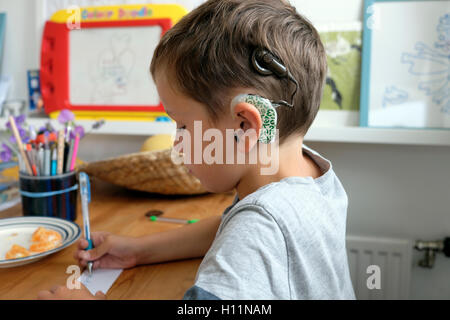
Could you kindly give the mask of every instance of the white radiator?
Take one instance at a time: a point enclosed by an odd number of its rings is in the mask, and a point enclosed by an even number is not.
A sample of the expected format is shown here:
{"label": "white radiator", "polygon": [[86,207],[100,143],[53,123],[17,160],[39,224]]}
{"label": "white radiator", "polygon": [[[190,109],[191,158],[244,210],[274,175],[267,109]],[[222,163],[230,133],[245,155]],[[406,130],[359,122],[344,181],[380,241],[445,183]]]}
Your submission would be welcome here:
{"label": "white radiator", "polygon": [[[412,253],[413,245],[411,241],[403,239],[377,238],[354,236],[347,236],[347,252],[351,276],[353,285],[357,299],[369,300],[400,299],[409,299],[410,282],[412,263]],[[375,274],[375,269],[379,269],[380,281],[380,285],[379,289],[367,284],[368,279]],[[368,267],[370,272],[368,274]]]}

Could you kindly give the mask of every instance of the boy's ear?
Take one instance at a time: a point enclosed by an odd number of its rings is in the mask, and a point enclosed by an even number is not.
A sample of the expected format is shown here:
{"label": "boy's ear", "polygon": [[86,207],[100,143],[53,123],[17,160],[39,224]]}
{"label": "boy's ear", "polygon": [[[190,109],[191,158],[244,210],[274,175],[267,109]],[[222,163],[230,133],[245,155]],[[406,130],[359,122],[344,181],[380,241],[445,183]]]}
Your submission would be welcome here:
{"label": "boy's ear", "polygon": [[257,108],[253,105],[249,103],[233,100],[231,107],[231,111],[234,122],[234,129],[237,133],[237,139],[240,146],[241,151],[249,152],[253,147],[257,144],[260,133],[262,126],[262,122],[261,115]]}
{"label": "boy's ear", "polygon": [[261,116],[257,108],[251,104],[244,102],[240,102],[235,105],[233,115],[234,120],[235,124],[235,129],[242,129],[244,132],[250,129],[254,129],[258,134],[261,129],[262,125],[262,121]]}
{"label": "boy's ear", "polygon": [[[277,130],[277,113],[275,108],[276,106],[269,99],[253,94],[240,94],[233,98],[231,105],[231,111],[233,118],[241,116],[244,116],[247,121],[242,124],[239,123],[240,127],[244,125],[243,131],[251,129],[257,130],[258,137],[258,141],[265,144],[271,143],[275,141]],[[249,129],[245,128],[245,124],[247,124]]]}

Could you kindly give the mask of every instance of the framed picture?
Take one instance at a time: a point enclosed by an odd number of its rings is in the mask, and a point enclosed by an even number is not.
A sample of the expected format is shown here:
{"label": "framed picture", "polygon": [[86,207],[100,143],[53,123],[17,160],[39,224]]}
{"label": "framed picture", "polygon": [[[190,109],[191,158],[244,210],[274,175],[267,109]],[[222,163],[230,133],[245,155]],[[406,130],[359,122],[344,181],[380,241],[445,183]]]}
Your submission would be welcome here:
{"label": "framed picture", "polygon": [[450,128],[450,1],[398,0],[365,0],[364,13],[360,115],[360,125],[374,127],[429,128]]}
{"label": "framed picture", "polygon": [[1,65],[3,49],[4,41],[6,30],[6,13],[4,13],[0,12],[0,71],[1,69]]}
{"label": "framed picture", "polygon": [[315,126],[358,126],[359,122],[359,113],[360,91],[362,37],[362,22],[336,23],[319,24],[316,26],[323,44],[326,49],[328,69],[319,112],[314,122]]}

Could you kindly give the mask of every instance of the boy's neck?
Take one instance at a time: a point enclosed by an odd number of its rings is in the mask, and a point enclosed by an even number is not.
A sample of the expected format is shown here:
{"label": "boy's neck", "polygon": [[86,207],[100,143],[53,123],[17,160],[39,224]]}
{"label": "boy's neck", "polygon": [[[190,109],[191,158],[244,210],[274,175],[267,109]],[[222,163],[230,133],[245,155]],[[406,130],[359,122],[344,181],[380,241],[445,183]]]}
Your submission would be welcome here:
{"label": "boy's neck", "polygon": [[254,192],[261,187],[273,182],[277,182],[285,178],[294,176],[303,177],[311,176],[313,178],[317,178],[322,174],[320,169],[314,161],[308,156],[303,154],[302,150],[303,146],[303,137],[288,138],[283,144],[279,146],[279,162],[278,169],[273,175],[261,175],[261,165],[257,165],[251,166],[241,178],[236,187],[238,198],[242,199],[246,196]]}

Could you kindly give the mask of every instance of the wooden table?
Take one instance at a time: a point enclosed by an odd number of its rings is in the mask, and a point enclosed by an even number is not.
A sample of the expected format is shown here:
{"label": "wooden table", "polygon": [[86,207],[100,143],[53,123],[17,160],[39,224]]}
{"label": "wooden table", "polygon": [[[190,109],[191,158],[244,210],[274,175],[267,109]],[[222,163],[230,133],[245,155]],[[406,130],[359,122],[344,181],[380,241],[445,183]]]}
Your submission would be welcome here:
{"label": "wooden table", "polygon": [[[92,197],[90,205],[91,223],[91,231],[108,231],[118,235],[131,236],[140,236],[182,227],[176,224],[161,222],[151,222],[144,216],[148,210],[155,209],[164,211],[164,216],[185,219],[201,219],[214,215],[220,215],[226,207],[230,205],[234,197],[233,193],[219,194],[211,194],[196,196],[164,196],[131,191],[93,179],[92,184]],[[185,292],[193,283],[201,258],[165,263],[140,266],[130,269],[124,270],[108,292],[108,299],[181,299]],[[39,291],[49,289],[55,285],[64,285],[70,275],[66,273],[67,267],[78,263],[72,257],[77,244],[75,243],[69,247],[32,264],[6,269],[0,268],[0,299],[36,299]],[[0,218],[22,215],[21,206],[18,205],[0,213]],[[80,208],[80,202],[78,202],[76,223],[82,227],[82,220]]]}

